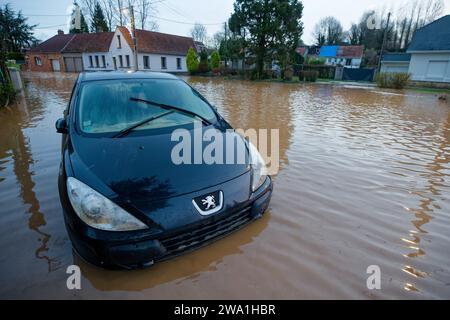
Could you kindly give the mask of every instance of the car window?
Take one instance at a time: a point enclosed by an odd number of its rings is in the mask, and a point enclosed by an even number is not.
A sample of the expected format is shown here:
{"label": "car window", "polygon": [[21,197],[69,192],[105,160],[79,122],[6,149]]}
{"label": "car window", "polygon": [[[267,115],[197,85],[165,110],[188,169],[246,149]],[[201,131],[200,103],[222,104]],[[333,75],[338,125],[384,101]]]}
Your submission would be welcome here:
{"label": "car window", "polygon": [[[140,80],[114,80],[87,82],[81,89],[79,104],[79,121],[81,130],[86,133],[110,133],[122,130],[145,119],[166,112],[162,108],[137,101],[130,100],[131,97],[179,107],[195,113],[209,120],[213,120],[215,115],[211,107],[196,94],[187,84],[180,80],[146,79]],[[192,123],[195,119],[184,114],[177,113],[172,114],[162,117],[137,128],[136,130],[177,126]]]}

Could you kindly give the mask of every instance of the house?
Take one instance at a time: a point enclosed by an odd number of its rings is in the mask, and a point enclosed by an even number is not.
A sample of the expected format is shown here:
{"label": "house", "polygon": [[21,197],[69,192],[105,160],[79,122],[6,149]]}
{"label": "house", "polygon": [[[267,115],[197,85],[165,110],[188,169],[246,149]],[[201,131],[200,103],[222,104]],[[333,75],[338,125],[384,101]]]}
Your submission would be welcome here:
{"label": "house", "polygon": [[387,53],[383,55],[381,63],[381,67],[380,72],[396,73],[408,73],[409,71],[410,62],[411,58],[411,54],[405,53]]}
{"label": "house", "polygon": [[41,43],[37,46],[29,50],[27,54],[27,61],[30,71],[54,72],[65,71],[63,58],[61,52],[70,41],[74,38],[75,34],[64,34],[63,30],[58,30],[57,34],[49,39]]}
{"label": "house", "polygon": [[130,33],[127,28],[122,26],[118,26],[113,36],[113,38],[110,44],[109,51],[112,58],[112,64],[113,70],[132,70],[134,67],[134,50],[133,52],[134,45],[133,40]]}
{"label": "house", "polygon": [[447,15],[417,30],[414,35],[410,45],[408,48],[407,53],[411,54],[411,59],[409,68],[409,72],[413,81],[429,82],[436,83],[450,83],[450,15]]}
{"label": "house", "polygon": [[[137,29],[136,34],[138,53],[138,70],[180,73],[188,72],[186,62],[186,58],[189,48],[195,48],[193,38]],[[114,69],[128,69],[134,67],[133,40],[130,33],[127,28],[119,26],[116,30],[111,44],[110,51],[113,61]]]}
{"label": "house", "polygon": [[364,52],[364,46],[356,45],[338,45],[336,46],[321,46],[301,47],[297,48],[297,53],[305,57],[310,57],[321,58],[325,60],[325,65],[335,66],[339,65],[343,66],[347,68],[360,68],[361,63]]}
{"label": "house", "polygon": [[110,47],[114,33],[112,32],[101,32],[99,33],[90,33],[76,34],[66,46],[61,51],[63,58],[65,70],[67,72],[96,71],[94,70],[113,70],[113,64],[112,57],[110,53]]}
{"label": "house", "polygon": [[184,73],[188,72],[186,62],[186,58],[189,48],[195,48],[194,42],[192,38],[149,31],[141,30],[136,30],[136,36],[138,44],[138,64],[139,70],[147,70],[167,72],[178,73]]}
{"label": "house", "polygon": [[[66,35],[61,31],[55,36],[39,45],[30,51],[28,56],[31,61],[31,71],[59,71],[74,72],[108,70],[133,70],[135,64],[133,39],[128,29],[119,25],[114,32],[87,33]],[[204,48],[203,44],[194,42],[192,38],[143,30],[135,30],[138,50],[137,65],[139,70],[158,71],[164,72],[181,73],[187,72],[186,58],[189,48]]]}

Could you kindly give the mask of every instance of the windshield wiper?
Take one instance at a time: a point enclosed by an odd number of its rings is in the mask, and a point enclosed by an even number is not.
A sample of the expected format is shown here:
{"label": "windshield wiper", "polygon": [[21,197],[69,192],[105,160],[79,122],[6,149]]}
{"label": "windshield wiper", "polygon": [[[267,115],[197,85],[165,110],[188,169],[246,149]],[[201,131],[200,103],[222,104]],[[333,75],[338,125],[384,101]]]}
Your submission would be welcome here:
{"label": "windshield wiper", "polygon": [[171,111],[164,112],[155,116],[150,117],[142,120],[137,123],[130,126],[122,130],[116,134],[111,137],[113,138],[118,138],[122,137],[126,135],[136,128],[141,126],[152,121],[165,116],[167,115],[176,112],[173,110],[169,110]]}
{"label": "windshield wiper", "polygon": [[210,121],[194,112],[185,109],[170,105],[160,103],[148,100],[137,98],[131,97],[130,100],[133,101],[141,102],[145,103],[159,107],[163,109],[170,110],[184,114],[194,118],[198,118],[206,125],[211,125]]}

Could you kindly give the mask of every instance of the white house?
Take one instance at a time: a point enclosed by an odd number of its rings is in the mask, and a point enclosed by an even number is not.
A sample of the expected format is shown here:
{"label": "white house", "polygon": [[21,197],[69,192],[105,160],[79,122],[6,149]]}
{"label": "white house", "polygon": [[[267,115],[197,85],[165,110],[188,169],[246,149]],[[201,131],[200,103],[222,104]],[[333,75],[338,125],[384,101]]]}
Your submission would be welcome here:
{"label": "white house", "polygon": [[114,33],[112,32],[101,32],[99,33],[90,33],[76,34],[66,46],[61,51],[63,58],[66,72],[73,72],[107,70],[114,70],[110,50],[110,46]]}
{"label": "white house", "polygon": [[441,83],[450,83],[450,15],[447,15],[427,25],[416,31],[409,47],[407,53],[411,54],[411,59],[409,67],[409,72],[413,81],[419,81]]}
{"label": "white house", "polygon": [[[192,38],[173,35],[143,30],[136,30],[136,34],[138,50],[138,70],[168,72],[174,73],[181,72],[187,72],[186,58],[189,48],[194,47],[194,43]],[[115,32],[109,49],[113,62],[114,69],[131,69],[134,67],[133,42],[131,35],[127,28],[123,27],[118,27]]]}
{"label": "white house", "polygon": [[111,55],[112,60],[112,64],[113,70],[131,70],[134,66],[133,41],[129,32],[127,28],[122,26],[117,27],[111,42],[110,43],[109,51]]}
{"label": "white house", "polygon": [[388,73],[408,73],[411,59],[411,55],[406,53],[387,53],[383,55],[381,63],[381,67],[380,71]]}

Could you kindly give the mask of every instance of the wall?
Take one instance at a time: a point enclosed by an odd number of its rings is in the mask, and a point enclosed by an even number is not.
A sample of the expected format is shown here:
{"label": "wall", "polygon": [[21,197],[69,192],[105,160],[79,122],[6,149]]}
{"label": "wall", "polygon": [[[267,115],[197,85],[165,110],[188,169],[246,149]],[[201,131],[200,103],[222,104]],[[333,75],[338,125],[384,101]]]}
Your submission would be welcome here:
{"label": "wall", "polygon": [[[115,32],[113,39],[110,46],[109,54],[111,58],[111,68],[114,69],[113,59],[115,56],[117,63],[117,70],[129,70],[133,68],[134,64],[134,58],[132,49],[118,28]],[[126,55],[130,55],[130,67],[127,69],[126,62]],[[123,68],[120,67],[119,57],[121,54],[123,61]],[[121,46],[119,49],[118,44],[117,35],[119,35],[121,39]]]}
{"label": "wall", "polygon": [[[55,54],[43,53],[30,53],[26,56],[28,56],[28,62],[30,71],[45,72],[54,72],[51,60],[55,59],[59,60],[61,72],[64,72],[64,63],[61,54],[57,53]],[[41,66],[37,65],[36,66],[35,57],[39,57],[41,60],[42,64]]]}
{"label": "wall", "polygon": [[348,58],[336,57],[327,57],[329,58],[325,58],[325,65],[332,66],[342,65],[343,67],[350,68],[360,68],[360,67],[362,60],[361,58],[350,58],[351,62],[350,61],[350,65],[346,65],[347,59]]}
{"label": "wall", "polygon": [[[110,52],[92,52],[90,53],[83,53],[82,56],[84,68],[85,71],[99,71],[114,70],[112,55]],[[95,57],[98,56],[99,62],[99,66],[97,69],[96,65],[96,61]],[[106,64],[107,65],[103,66],[102,56],[105,56],[105,60]],[[93,65],[91,66],[89,57],[92,56],[92,59]]]}
{"label": "wall", "polygon": [[[147,71],[168,72],[175,73],[179,72],[182,73],[188,72],[186,62],[186,56],[162,55],[156,54],[152,54],[138,53],[138,64],[139,70]],[[143,58],[145,56],[149,56],[149,61],[150,69],[144,69],[144,65]],[[166,63],[167,69],[161,69],[161,57],[166,57]],[[181,58],[181,69],[177,69],[177,58]]]}
{"label": "wall", "polygon": [[450,52],[443,52],[441,53],[412,53],[409,71],[411,75],[411,80],[416,81],[441,82],[450,83]]}

